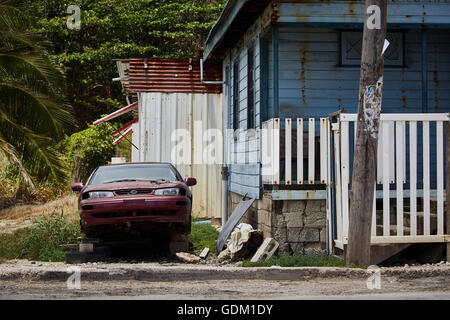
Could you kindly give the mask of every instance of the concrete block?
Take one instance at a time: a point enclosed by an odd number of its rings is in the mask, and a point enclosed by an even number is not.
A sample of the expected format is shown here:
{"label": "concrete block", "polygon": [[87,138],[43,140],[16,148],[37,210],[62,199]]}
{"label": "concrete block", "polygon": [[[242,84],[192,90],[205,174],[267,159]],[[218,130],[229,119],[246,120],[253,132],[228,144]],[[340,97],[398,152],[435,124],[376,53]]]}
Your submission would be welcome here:
{"label": "concrete block", "polygon": [[272,199],[265,197],[261,198],[263,199],[257,201],[257,206],[258,210],[263,210],[271,212],[272,210]]}
{"label": "concrete block", "polygon": [[254,255],[251,260],[251,262],[256,262],[260,261],[264,259],[266,260],[270,258],[275,252],[278,248],[279,247],[279,243],[272,238],[266,238],[262,244]]}
{"label": "concrete block", "polygon": [[288,242],[320,242],[319,231],[318,229],[306,228],[288,228]]}
{"label": "concrete block", "polygon": [[303,221],[303,213],[301,212],[289,212],[283,214],[288,228],[300,228],[304,226]]}
{"label": "concrete block", "polygon": [[180,260],[187,263],[197,263],[201,261],[201,258],[197,256],[184,252],[178,252],[177,254],[176,252],[176,257]]}
{"label": "concrete block", "polygon": [[304,255],[304,247],[305,247],[304,243],[291,243],[290,245],[292,252],[293,255]]}
{"label": "concrete block", "polygon": [[279,244],[278,253],[281,255],[290,255],[291,253],[291,249],[289,244],[285,242],[286,243],[281,243]]}
{"label": "concrete block", "polygon": [[287,228],[287,242],[291,243],[292,242],[303,242],[300,237],[301,231],[302,233],[302,228]]}
{"label": "concrete block", "polygon": [[205,259],[208,255],[210,251],[211,250],[207,247],[205,247],[202,251],[199,256],[201,259]]}
{"label": "concrete block", "polygon": [[305,225],[306,227],[315,228],[322,228],[326,226],[326,213],[324,212],[317,211],[315,212],[307,212],[305,219]]}
{"label": "concrete block", "polygon": [[304,254],[307,255],[321,255],[326,254],[326,250],[323,248],[322,244],[318,243],[307,243],[306,245],[305,243]]}
{"label": "concrete block", "polygon": [[307,202],[305,211],[307,215],[314,214],[312,213],[322,212],[321,210],[322,206],[322,202],[326,202],[323,200],[308,200]]}
{"label": "concrete block", "polygon": [[324,229],[323,227],[320,231],[320,242],[322,243],[326,243],[327,236],[327,232],[326,227]]}
{"label": "concrete block", "polygon": [[285,200],[287,201],[283,201],[283,206],[282,211],[283,213],[290,212],[305,212],[306,205],[307,207],[306,201],[302,200]]}
{"label": "concrete block", "polygon": [[280,243],[284,243],[288,240],[286,223],[283,216],[281,215],[280,214],[277,218],[278,222],[277,221],[277,226],[274,233],[274,238]]}
{"label": "concrete block", "polygon": [[79,252],[84,253],[90,253],[94,252],[94,244],[92,243],[79,243]]}

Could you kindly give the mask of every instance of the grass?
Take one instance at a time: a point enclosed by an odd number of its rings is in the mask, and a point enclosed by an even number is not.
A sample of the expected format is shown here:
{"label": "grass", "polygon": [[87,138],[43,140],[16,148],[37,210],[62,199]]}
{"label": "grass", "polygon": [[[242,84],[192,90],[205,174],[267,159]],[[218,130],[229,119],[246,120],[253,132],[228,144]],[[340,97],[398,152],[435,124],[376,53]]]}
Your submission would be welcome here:
{"label": "grass", "polygon": [[215,249],[216,243],[219,233],[216,229],[209,224],[198,224],[192,223],[191,233],[189,237],[190,240],[193,245],[194,251],[198,252],[202,250],[206,247],[208,247],[212,253]]}
{"label": "grass", "polygon": [[[310,255],[302,256],[290,256],[284,255],[282,256],[274,256],[267,260],[256,262],[245,261],[239,266],[244,267],[269,267],[273,266],[288,267],[346,267],[344,261],[332,256],[326,255],[320,255],[314,256]],[[359,266],[349,266],[354,268]]]}
{"label": "grass", "polygon": [[64,261],[64,250],[59,246],[64,244],[73,243],[73,239],[81,236],[80,228],[78,219],[74,219],[74,214],[64,215],[63,210],[59,213],[55,211],[51,214],[47,214],[33,220],[31,226],[16,231],[10,234],[0,234],[0,262],[13,259],[27,259],[33,261],[50,261],[55,262],[60,261]]}

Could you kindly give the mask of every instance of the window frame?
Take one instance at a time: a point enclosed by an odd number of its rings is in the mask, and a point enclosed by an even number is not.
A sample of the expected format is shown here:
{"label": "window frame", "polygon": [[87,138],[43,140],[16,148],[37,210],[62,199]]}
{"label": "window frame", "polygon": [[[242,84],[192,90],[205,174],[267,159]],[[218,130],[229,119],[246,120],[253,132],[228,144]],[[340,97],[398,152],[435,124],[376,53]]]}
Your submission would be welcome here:
{"label": "window frame", "polygon": [[[385,59],[384,65],[388,68],[403,68],[407,67],[405,58],[406,54],[405,45],[405,32],[401,30],[392,30],[387,32],[387,37],[393,36],[398,37],[398,47],[400,51],[398,60],[391,60]],[[351,60],[346,58],[345,45],[346,47],[346,38],[345,34],[361,34],[361,48],[362,46],[362,42],[363,32],[356,30],[339,30],[339,44],[340,48],[339,53],[339,67],[361,67],[361,59],[355,60]]]}

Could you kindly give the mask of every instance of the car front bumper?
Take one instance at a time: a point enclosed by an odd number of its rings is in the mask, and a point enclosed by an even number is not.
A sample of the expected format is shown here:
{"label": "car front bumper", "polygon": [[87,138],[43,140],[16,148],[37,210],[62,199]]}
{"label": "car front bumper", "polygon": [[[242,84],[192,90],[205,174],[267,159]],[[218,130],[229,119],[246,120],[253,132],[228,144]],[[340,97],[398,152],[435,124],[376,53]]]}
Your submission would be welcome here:
{"label": "car front bumper", "polygon": [[172,222],[179,223],[190,223],[191,203],[190,199],[185,196],[169,196],[157,197],[154,196],[150,197],[138,197],[91,199],[82,200],[80,204],[81,227],[84,229],[94,226],[113,224],[136,223],[163,222],[168,223]]}

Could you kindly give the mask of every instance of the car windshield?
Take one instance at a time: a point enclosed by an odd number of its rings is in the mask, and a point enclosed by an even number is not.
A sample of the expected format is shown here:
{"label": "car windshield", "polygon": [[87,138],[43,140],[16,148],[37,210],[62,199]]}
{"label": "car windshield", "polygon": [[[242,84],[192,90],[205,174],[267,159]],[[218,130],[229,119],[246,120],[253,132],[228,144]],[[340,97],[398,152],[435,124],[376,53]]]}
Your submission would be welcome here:
{"label": "car windshield", "polygon": [[175,172],[170,166],[164,165],[144,165],[127,165],[109,166],[99,167],[89,182],[89,185],[93,185],[116,182],[137,181],[177,181],[178,178]]}

